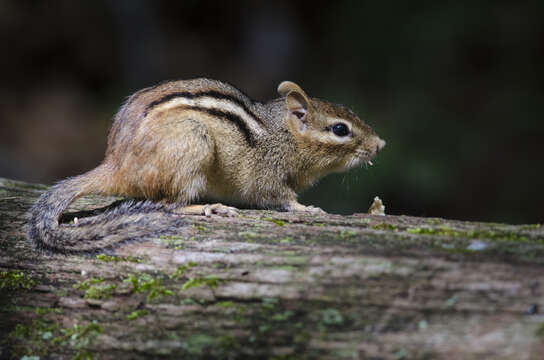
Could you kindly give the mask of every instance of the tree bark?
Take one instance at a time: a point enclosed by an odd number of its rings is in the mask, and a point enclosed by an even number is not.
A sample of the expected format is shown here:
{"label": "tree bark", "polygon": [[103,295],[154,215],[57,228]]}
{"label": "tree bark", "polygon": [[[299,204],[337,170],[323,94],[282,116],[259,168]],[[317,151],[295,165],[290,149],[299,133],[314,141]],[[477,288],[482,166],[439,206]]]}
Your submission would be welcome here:
{"label": "tree bark", "polygon": [[[541,359],[544,352],[544,254],[544,228],[539,225],[515,225],[466,222],[432,218],[355,214],[351,216],[306,214],[244,209],[238,218],[187,216],[188,222],[177,235],[126,244],[113,255],[73,256],[42,254],[33,249],[24,234],[25,213],[46,187],[0,178],[0,358],[21,358],[26,355],[43,358],[159,359],[236,359],[241,358],[314,359]],[[89,195],[71,205],[70,212],[102,208],[117,199]]]}

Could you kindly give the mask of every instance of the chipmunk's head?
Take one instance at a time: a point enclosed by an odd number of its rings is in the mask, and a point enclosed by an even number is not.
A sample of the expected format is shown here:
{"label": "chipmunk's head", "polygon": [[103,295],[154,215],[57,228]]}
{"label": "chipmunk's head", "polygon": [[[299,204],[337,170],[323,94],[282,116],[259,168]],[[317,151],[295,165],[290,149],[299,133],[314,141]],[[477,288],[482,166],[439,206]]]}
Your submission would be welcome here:
{"label": "chipmunk's head", "polygon": [[333,104],[316,98],[309,98],[306,94],[296,83],[285,81],[278,86],[278,93],[285,98],[288,127],[293,135],[297,140],[300,151],[306,152],[312,163],[308,165],[323,175],[330,172],[342,171],[364,163],[372,165],[371,161],[385,145],[385,141],[378,137],[375,131],[344,105]]}

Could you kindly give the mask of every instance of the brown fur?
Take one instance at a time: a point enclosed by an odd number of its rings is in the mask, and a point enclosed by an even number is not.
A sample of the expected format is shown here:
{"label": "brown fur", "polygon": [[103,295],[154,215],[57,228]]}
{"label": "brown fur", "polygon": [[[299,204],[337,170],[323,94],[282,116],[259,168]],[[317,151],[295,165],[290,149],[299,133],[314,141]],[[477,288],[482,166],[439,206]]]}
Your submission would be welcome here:
{"label": "brown fur", "polygon": [[[130,238],[148,234],[153,236],[184,222],[181,217],[172,213],[173,208],[149,203],[135,203],[115,213],[107,213],[85,225],[58,225],[58,219],[66,207],[77,197],[91,193],[118,195],[184,205],[200,200],[215,201],[244,206],[281,208],[286,210],[319,211],[296,202],[296,193],[328,173],[345,170],[371,160],[385,144],[372,129],[347,108],[309,97],[295,83],[283,82],[278,90],[282,97],[267,103],[253,101],[231,85],[206,78],[165,83],[139,91],[130,97],[117,114],[109,135],[105,159],[99,167],[85,174],[60,182],[43,195],[30,212],[28,236],[41,249],[63,252],[86,252],[112,248]],[[348,124],[351,131],[349,136],[339,137],[330,129],[337,122]],[[122,228],[122,224],[132,224],[121,233],[110,233]]]}

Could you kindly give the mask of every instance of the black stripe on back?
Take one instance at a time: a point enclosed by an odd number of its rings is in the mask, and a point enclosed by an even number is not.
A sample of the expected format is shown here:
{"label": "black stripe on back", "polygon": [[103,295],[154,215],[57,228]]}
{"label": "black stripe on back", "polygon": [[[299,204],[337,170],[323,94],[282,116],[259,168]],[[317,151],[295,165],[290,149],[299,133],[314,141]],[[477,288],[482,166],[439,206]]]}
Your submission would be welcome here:
{"label": "black stripe on back", "polygon": [[255,139],[250,129],[247,125],[242,118],[237,115],[230,112],[223,111],[215,108],[208,108],[197,106],[184,105],[180,105],[180,109],[181,108],[188,110],[199,111],[215,117],[219,117],[232,123],[240,130],[249,146],[254,147],[255,145]]}
{"label": "black stripe on back", "polygon": [[242,108],[250,117],[260,124],[264,126],[263,120],[258,117],[250,110],[248,108],[244,102],[237,98],[231,95],[225,94],[221,92],[214,90],[208,90],[210,91],[194,92],[176,92],[166,95],[161,98],[150,103],[146,108],[144,113],[145,115],[154,107],[169,101],[175,98],[181,97],[185,98],[192,99],[208,96],[217,99],[222,99],[227,100],[236,104]]}
{"label": "black stripe on back", "polygon": [[225,112],[214,108],[206,108],[195,106],[188,106],[187,108],[191,110],[201,111],[213,116],[219,117],[229,121],[236,125],[239,130],[243,133],[247,143],[252,147],[255,145],[255,141],[251,132],[246,123],[237,115],[229,112]]}

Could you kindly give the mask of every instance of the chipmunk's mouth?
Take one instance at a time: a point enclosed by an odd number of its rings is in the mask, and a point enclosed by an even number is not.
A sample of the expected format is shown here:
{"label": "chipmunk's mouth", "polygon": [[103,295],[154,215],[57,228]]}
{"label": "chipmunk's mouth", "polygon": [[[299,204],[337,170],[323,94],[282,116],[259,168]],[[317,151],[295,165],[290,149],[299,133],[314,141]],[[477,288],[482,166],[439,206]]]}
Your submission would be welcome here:
{"label": "chipmunk's mouth", "polygon": [[363,159],[362,159],[358,165],[367,167],[372,166],[374,165],[371,159],[375,158],[373,157],[367,157]]}
{"label": "chipmunk's mouth", "polygon": [[357,152],[344,164],[344,168],[345,170],[364,165],[367,166],[372,166],[373,164],[371,160],[375,157],[363,150]]}
{"label": "chipmunk's mouth", "polygon": [[376,136],[375,140],[375,144],[371,145],[371,149],[369,150],[365,148],[361,148],[356,151],[352,159],[346,164],[350,167],[353,167],[359,165],[374,166],[372,161],[383,148],[385,145],[385,141]]}

